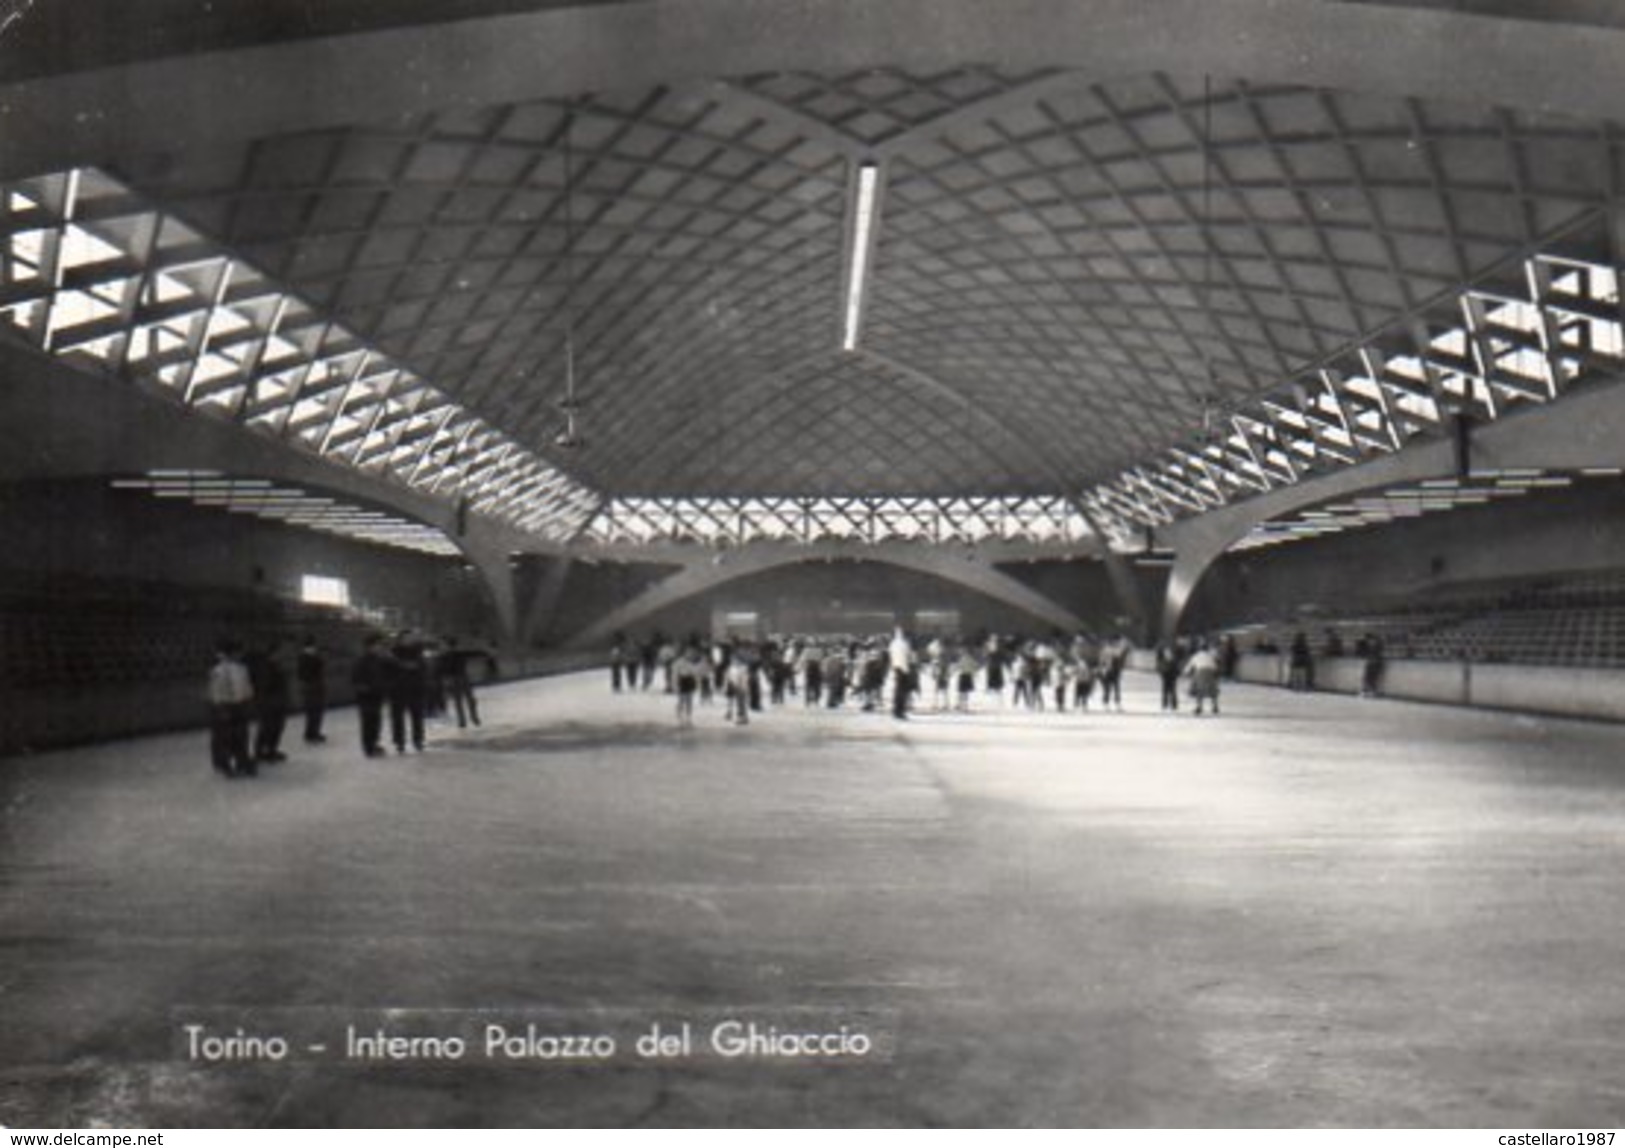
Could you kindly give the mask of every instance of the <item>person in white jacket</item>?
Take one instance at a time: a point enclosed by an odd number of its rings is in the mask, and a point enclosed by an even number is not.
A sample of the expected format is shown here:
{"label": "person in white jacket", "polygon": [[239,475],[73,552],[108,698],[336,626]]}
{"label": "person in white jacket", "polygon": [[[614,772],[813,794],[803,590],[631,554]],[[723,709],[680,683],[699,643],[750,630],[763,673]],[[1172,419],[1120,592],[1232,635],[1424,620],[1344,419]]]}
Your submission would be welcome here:
{"label": "person in white jacket", "polygon": [[1219,715],[1219,659],[1209,643],[1203,640],[1187,662],[1183,673],[1191,679],[1190,694],[1195,704],[1195,712],[1198,717],[1203,714],[1205,702],[1211,700],[1214,716]]}
{"label": "person in white jacket", "polygon": [[208,675],[207,694],[211,717],[211,759],[216,771],[227,777],[257,776],[257,766],[249,748],[249,726],[254,693],[249,673],[240,656],[240,646],[226,640],[218,645],[216,661]]}
{"label": "person in white jacket", "polygon": [[913,682],[913,670],[914,662],[912,646],[901,626],[895,629],[888,651],[893,690],[893,703],[892,712],[895,719],[907,719],[909,696]]}

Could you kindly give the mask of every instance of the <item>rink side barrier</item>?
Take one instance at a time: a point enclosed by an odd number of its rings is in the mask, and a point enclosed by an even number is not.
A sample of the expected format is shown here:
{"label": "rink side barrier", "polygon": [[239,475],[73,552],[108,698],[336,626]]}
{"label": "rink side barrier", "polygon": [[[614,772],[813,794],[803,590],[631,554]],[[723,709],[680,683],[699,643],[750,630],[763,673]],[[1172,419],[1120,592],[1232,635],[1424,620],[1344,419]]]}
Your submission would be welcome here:
{"label": "rink side barrier", "polygon": [[[1379,692],[1389,698],[1480,708],[1625,722],[1625,670],[1609,668],[1563,667],[1497,663],[1397,659],[1386,662]],[[1315,662],[1315,691],[1352,695],[1360,692],[1364,660],[1355,657],[1317,658]],[[1286,687],[1289,675],[1287,655],[1243,653],[1238,660],[1236,680],[1251,684]],[[1130,661],[1131,668],[1151,672],[1155,660],[1149,651],[1137,651]]]}

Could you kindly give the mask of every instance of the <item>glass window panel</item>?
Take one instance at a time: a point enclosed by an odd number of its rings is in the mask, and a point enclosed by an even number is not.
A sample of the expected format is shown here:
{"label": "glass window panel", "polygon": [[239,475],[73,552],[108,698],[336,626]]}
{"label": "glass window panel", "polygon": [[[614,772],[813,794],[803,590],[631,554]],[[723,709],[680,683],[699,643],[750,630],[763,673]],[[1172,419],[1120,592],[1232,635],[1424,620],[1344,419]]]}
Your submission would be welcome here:
{"label": "glass window panel", "polygon": [[162,303],[170,303],[182,300],[198,298],[198,294],[180,280],[169,274],[159,271],[148,279],[148,293],[151,301]]}
{"label": "glass window panel", "polygon": [[1532,332],[1539,332],[1542,328],[1542,314],[1540,310],[1528,303],[1512,301],[1504,303],[1490,310],[1486,314],[1491,321],[1502,326]]}
{"label": "glass window panel", "polygon": [[239,364],[224,355],[212,352],[203,356],[197,363],[193,378],[193,383],[208,383],[231,375],[237,371]]}
{"label": "glass window panel", "polygon": [[196,406],[203,409],[211,409],[227,412],[234,412],[240,404],[246,388],[240,385],[227,388],[222,391],[212,393],[203,397],[196,402]]}
{"label": "glass window panel", "polygon": [[118,335],[109,335],[84,343],[78,344],[72,350],[73,354],[84,355],[103,362],[107,361],[115,352]]}
{"label": "glass window panel", "polygon": [[25,303],[13,305],[0,311],[13,325],[23,329],[33,329],[44,315],[46,304],[43,300],[34,300]]}
{"label": "glass window panel", "polygon": [[62,267],[67,270],[124,257],[124,252],[81,227],[70,223],[62,234],[59,256]]}
{"label": "glass window panel", "polygon": [[301,580],[301,599],[307,603],[343,607],[350,605],[349,584],[346,579],[319,575],[305,574]]}
{"label": "glass window panel", "polygon": [[10,271],[16,281],[26,281],[38,278],[38,269],[44,257],[44,249],[47,232],[39,230],[17,232],[10,237],[9,249]]}
{"label": "glass window panel", "polygon": [[59,291],[53,301],[51,316],[53,328],[60,330],[75,327],[118,314],[117,307],[89,292],[79,290]]}
{"label": "glass window panel", "polygon": [[210,313],[207,329],[208,338],[233,335],[253,327],[252,322],[232,308],[218,307]]}

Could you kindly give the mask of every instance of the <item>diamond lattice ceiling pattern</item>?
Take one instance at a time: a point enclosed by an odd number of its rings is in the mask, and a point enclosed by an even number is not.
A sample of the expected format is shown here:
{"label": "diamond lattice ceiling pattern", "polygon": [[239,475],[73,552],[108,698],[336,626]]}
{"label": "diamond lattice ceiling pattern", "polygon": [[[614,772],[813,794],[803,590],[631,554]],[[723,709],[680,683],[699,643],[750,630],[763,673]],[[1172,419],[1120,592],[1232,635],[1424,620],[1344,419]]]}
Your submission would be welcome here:
{"label": "diamond lattice ceiling pattern", "polygon": [[[940,73],[778,74],[441,113],[256,140],[240,148],[124,160],[111,174],[307,306],[588,492],[619,498],[1083,495],[1097,517],[1157,518],[1110,493],[1184,482],[1166,459],[1265,397],[1339,386],[1350,354],[1371,368],[1368,441],[1397,446],[1428,419],[1389,427],[1388,359],[1411,354],[1422,364],[1407,385],[1448,398],[1433,368],[1447,354],[1432,340],[1461,326],[1464,293],[1525,289],[1536,254],[1612,264],[1604,218],[1615,180],[1614,128],[1507,109],[1159,74],[1102,81],[1080,73],[964,67]],[[1363,438],[1345,411],[1340,439],[1315,432],[1313,411],[1276,418],[1255,408],[1246,449],[1288,460],[1254,478],[1352,462]],[[861,342],[852,354],[839,350],[855,170],[878,164],[881,190]],[[584,446],[560,451],[567,332],[572,338]],[[1554,364],[1545,388],[1495,378],[1494,354],[1479,371],[1513,400],[1555,391],[1579,366]],[[1212,483],[1220,498],[1244,492],[1246,476]]]}
{"label": "diamond lattice ceiling pattern", "polygon": [[[905,457],[935,449],[959,464],[963,431],[925,402],[899,424],[885,373],[828,362],[805,410],[785,402],[753,432],[755,465],[729,450],[656,474],[640,461],[805,379],[808,359],[836,345],[850,164],[871,153],[887,161],[882,223],[863,346],[929,374],[1043,447],[1081,487],[1190,432],[1204,401],[1244,396],[1274,385],[1572,225],[1608,194],[1607,154],[1597,129],[1502,111],[1154,76],[1099,85],[1061,74],[1009,76],[973,68],[941,76],[757,77],[693,92],[660,90],[581,100],[572,121],[575,300],[567,302],[564,108],[552,102],[458,111],[419,121],[262,140],[240,154],[191,157],[171,173],[132,171],[136,183],[524,442],[545,452],[556,429],[566,315],[574,309],[590,447],[566,467],[606,493],[828,492],[961,493],[953,468]],[[830,397],[844,392],[871,432],[821,434]],[[895,474],[867,470],[876,439],[891,439]]]}

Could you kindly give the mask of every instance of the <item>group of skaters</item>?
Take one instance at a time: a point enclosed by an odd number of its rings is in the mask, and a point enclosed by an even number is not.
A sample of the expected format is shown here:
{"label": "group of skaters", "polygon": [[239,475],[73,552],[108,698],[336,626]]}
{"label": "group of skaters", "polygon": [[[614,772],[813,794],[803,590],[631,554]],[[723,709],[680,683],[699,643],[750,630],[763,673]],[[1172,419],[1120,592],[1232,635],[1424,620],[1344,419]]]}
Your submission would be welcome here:
{"label": "group of skaters", "polygon": [[1192,642],[1183,638],[1159,646],[1155,653],[1155,669],[1161,685],[1161,708],[1165,711],[1180,710],[1179,685],[1182,679],[1188,681],[1188,692],[1196,715],[1201,717],[1210,705],[1213,716],[1219,715],[1219,689],[1221,679],[1234,677],[1238,654],[1233,638],[1227,637],[1216,644],[1203,639]]}
{"label": "group of skaters", "polygon": [[[1352,656],[1361,662],[1361,680],[1359,695],[1370,699],[1381,696],[1387,661],[1386,648],[1380,636],[1368,631],[1354,642],[1351,649],[1346,646],[1340,632],[1329,626],[1320,640],[1318,650],[1305,631],[1299,630],[1292,637],[1285,654],[1288,688],[1294,691],[1313,691],[1316,687],[1317,658],[1338,659]],[[1252,648],[1255,653],[1281,655],[1280,649],[1266,633],[1255,641]]]}
{"label": "group of skaters", "polygon": [[[707,706],[722,698],[727,721],[743,726],[767,704],[778,705],[797,695],[806,708],[841,709],[850,705],[868,713],[887,708],[900,721],[919,711],[970,713],[977,693],[996,707],[1041,712],[1087,712],[1094,701],[1100,709],[1122,711],[1122,677],[1133,647],[1124,635],[1024,638],[995,635],[968,640],[938,636],[914,640],[899,627],[889,637],[793,636],[768,640],[672,638],[657,633],[638,643],[617,633],[611,652],[611,687],[614,692],[659,690],[675,696],[678,725],[692,727],[696,701]],[[1159,649],[1157,667],[1164,681],[1163,709],[1178,709],[1177,684],[1184,677],[1197,713],[1218,713],[1219,679],[1224,668],[1225,651],[1205,641]]]}
{"label": "group of skaters", "polygon": [[[211,717],[211,760],[216,771],[227,777],[257,777],[260,766],[286,761],[282,740],[293,699],[292,683],[296,681],[304,722],[303,739],[307,745],[323,744],[328,691],[328,659],[313,636],[305,637],[290,673],[282,641],[274,636],[249,647],[231,639],[220,641],[206,685]],[[426,719],[455,716],[459,729],[481,724],[470,668],[477,661],[485,663],[489,677],[496,674],[496,661],[488,649],[466,645],[451,636],[436,640],[405,629],[392,637],[369,635],[350,675],[360,721],[360,747],[367,757],[384,757],[383,718],[387,706],[391,739],[398,754],[424,750]]]}

